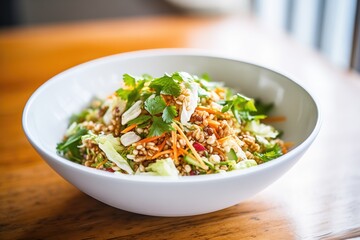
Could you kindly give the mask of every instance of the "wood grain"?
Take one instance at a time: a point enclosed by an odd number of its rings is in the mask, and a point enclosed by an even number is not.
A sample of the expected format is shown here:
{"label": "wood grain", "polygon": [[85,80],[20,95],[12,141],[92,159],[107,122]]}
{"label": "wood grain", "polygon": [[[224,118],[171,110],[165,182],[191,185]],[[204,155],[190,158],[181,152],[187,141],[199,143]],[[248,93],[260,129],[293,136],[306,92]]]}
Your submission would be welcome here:
{"label": "wood grain", "polygon": [[[360,237],[360,128],[357,122],[360,117],[360,78],[358,74],[339,69],[331,65],[316,52],[301,45],[282,33],[267,27],[250,16],[226,17],[170,17],[163,17],[102,21],[0,30],[0,124],[1,128],[0,151],[0,239],[255,239],[342,239]],[[166,218],[143,216],[112,208],[80,192],[51,170],[29,144],[22,130],[21,123],[22,109],[33,91],[48,79],[63,70],[94,58],[126,51],[161,47],[190,47],[221,51],[251,61],[255,61],[289,73],[312,92],[319,101],[323,117],[323,127],[317,139],[298,164],[279,180],[264,191],[242,203],[224,210],[194,217]]]}

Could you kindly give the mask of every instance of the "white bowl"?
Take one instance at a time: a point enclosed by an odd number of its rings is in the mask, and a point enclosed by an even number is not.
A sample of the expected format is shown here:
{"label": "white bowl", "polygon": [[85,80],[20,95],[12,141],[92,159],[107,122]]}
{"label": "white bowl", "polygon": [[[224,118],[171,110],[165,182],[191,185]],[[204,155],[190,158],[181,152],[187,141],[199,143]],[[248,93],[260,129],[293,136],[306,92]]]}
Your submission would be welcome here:
{"label": "white bowl", "polygon": [[[226,208],[236,204],[254,195],[282,176],[304,153],[315,139],[320,127],[320,115],[318,107],[312,96],[300,85],[287,77],[270,69],[217,54],[213,54],[198,50],[172,49],[158,49],[120,54],[102,58],[79,65],[55,76],[37,89],[27,102],[23,114],[23,128],[29,141],[37,151],[56,172],[83,192],[104,203],[123,210],[152,216],[186,216],[207,213]],[[258,98],[275,104],[274,115],[283,115],[288,120],[275,126],[284,131],[283,139],[294,143],[293,148],[286,154],[276,159],[252,168],[219,174],[173,178],[150,176],[138,176],[115,174],[83,166],[65,159],[56,153],[56,144],[61,140],[67,126],[69,117],[87,105],[92,97],[97,96],[104,97],[117,89],[124,73],[139,75],[146,73],[157,76],[177,71],[185,71],[194,74],[208,73],[214,80],[223,82],[249,97]]]}

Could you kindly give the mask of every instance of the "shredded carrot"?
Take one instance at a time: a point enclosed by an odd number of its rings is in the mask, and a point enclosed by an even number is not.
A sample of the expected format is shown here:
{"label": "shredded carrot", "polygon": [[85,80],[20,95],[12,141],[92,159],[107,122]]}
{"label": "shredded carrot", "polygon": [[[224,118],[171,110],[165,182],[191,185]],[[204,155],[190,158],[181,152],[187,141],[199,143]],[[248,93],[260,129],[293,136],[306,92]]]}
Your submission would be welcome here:
{"label": "shredded carrot", "polygon": [[129,126],[121,131],[121,133],[126,133],[133,129],[137,126],[137,124],[133,124]]}
{"label": "shredded carrot", "polygon": [[294,142],[284,142],[284,146],[287,148],[289,148],[293,146],[294,144]]}
{"label": "shredded carrot", "polygon": [[188,151],[188,148],[186,149],[179,148],[177,149],[179,153],[178,152],[178,156],[190,154],[186,151]]}
{"label": "shredded carrot", "polygon": [[225,89],[221,88],[215,88],[214,90],[219,96],[219,93],[224,93],[225,91]]}
{"label": "shredded carrot", "polygon": [[144,143],[150,142],[162,137],[166,134],[164,133],[158,136],[156,136],[145,138],[135,143],[137,145]]}
{"label": "shredded carrot", "polygon": [[160,95],[168,107],[169,103],[167,102],[167,98],[163,95],[162,94]]}
{"label": "shredded carrot", "polygon": [[165,154],[169,154],[173,152],[173,150],[169,149],[167,150],[165,150],[161,152],[159,152],[151,157],[151,159],[155,159],[160,156]]}
{"label": "shredded carrot", "polygon": [[217,110],[212,109],[207,107],[202,106],[198,106],[197,108],[196,106],[196,110],[203,111],[205,111],[212,114],[218,114],[223,115],[223,113]]}
{"label": "shredded carrot", "polygon": [[284,116],[268,116],[267,118],[260,120],[264,123],[267,123],[280,122],[286,121],[286,117]]}
{"label": "shredded carrot", "polygon": [[178,149],[180,153],[184,155],[187,154],[188,154],[187,151],[181,148]]}
{"label": "shredded carrot", "polygon": [[161,152],[164,147],[166,143],[166,142],[165,138],[164,140],[159,147],[158,153],[159,152]]}
{"label": "shredded carrot", "polygon": [[177,133],[174,131],[171,132],[172,136],[173,147],[172,147],[174,154],[174,156],[173,156],[175,164],[178,164],[177,148]]}
{"label": "shredded carrot", "polygon": [[215,136],[216,136],[217,139],[220,139],[220,137],[218,133],[217,132],[217,128],[219,127],[220,123],[214,120],[208,120],[208,126],[212,128]]}
{"label": "shredded carrot", "polygon": [[187,155],[191,157],[192,159],[196,159],[196,157],[192,154],[181,148],[177,149],[180,151],[182,155]]}
{"label": "shredded carrot", "polygon": [[185,135],[188,137],[192,136],[193,132],[191,131],[187,132]]}
{"label": "shredded carrot", "polygon": [[208,120],[208,125],[213,128],[217,129],[219,127],[220,123],[218,121],[212,120]]}
{"label": "shredded carrot", "polygon": [[281,149],[283,154],[287,153],[289,148],[293,146],[295,144],[292,142],[283,142],[285,143],[281,144]]}
{"label": "shredded carrot", "polygon": [[189,154],[187,151],[187,150],[180,148],[178,148],[179,152],[181,152],[183,155],[188,154]]}
{"label": "shredded carrot", "polygon": [[205,164],[197,152],[189,141],[185,134],[183,132],[177,124],[174,124],[174,126],[178,132],[179,132],[181,137],[186,141],[186,143],[190,149],[194,156],[194,160],[195,158],[200,164],[203,169],[207,170],[208,168],[207,164],[206,166]]}
{"label": "shredded carrot", "polygon": [[213,130],[213,132],[217,139],[220,139],[221,138],[217,132],[216,128],[208,126]]}
{"label": "shredded carrot", "polygon": [[223,142],[233,136],[230,135],[228,136],[226,136],[217,140],[219,143],[223,143]]}
{"label": "shredded carrot", "polygon": [[214,136],[215,134],[216,138],[220,138],[220,136],[217,132],[215,128],[214,130]]}
{"label": "shredded carrot", "polygon": [[222,151],[218,148],[217,147],[213,147],[213,152],[217,152],[219,155],[223,156],[224,160],[225,158],[225,154],[222,152],[224,151]]}
{"label": "shredded carrot", "polygon": [[102,162],[97,165],[96,166],[97,170],[99,168],[108,161],[107,157],[106,159],[102,161]]}
{"label": "shredded carrot", "polygon": [[[159,149],[155,155],[158,156],[160,156],[156,154],[160,154],[162,151],[166,143],[166,139],[165,138],[159,147]],[[153,159],[154,156],[150,158],[151,159]]]}

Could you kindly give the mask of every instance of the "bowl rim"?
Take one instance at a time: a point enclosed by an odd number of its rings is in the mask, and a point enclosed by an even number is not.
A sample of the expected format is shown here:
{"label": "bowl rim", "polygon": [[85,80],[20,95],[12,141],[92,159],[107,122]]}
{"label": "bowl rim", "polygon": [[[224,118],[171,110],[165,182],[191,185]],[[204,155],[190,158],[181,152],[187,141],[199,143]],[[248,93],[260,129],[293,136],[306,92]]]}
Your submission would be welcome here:
{"label": "bowl rim", "polygon": [[[319,103],[314,94],[305,87],[289,74],[279,70],[274,67],[252,61],[246,60],[234,55],[222,52],[211,50],[187,48],[159,48],[155,49],[140,50],[120,53],[97,58],[74,66],[57,74],[46,81],[34,91],[27,101],[23,110],[22,117],[22,128],[28,140],[40,155],[44,154],[50,159],[68,167],[74,168],[85,173],[100,176],[98,177],[111,178],[121,180],[148,183],[154,182],[161,183],[189,183],[209,181],[217,181],[221,179],[227,179],[231,178],[242,177],[271,169],[292,158],[303,154],[315,139],[320,130],[322,119]],[[62,76],[89,66],[112,61],[119,58],[126,59],[133,59],[139,57],[155,57],[157,56],[185,56],[204,57],[217,58],[240,62],[246,64],[269,71],[273,73],[281,76],[292,82],[308,94],[310,98],[313,102],[315,107],[317,116],[315,125],[310,134],[303,142],[284,155],[272,161],[267,162],[251,168],[207,175],[169,177],[163,176],[151,176],[118,174],[87,167],[66,159],[42,146],[36,143],[28,125],[27,117],[36,98],[49,86],[62,79]],[[43,159],[50,165],[47,159]]]}

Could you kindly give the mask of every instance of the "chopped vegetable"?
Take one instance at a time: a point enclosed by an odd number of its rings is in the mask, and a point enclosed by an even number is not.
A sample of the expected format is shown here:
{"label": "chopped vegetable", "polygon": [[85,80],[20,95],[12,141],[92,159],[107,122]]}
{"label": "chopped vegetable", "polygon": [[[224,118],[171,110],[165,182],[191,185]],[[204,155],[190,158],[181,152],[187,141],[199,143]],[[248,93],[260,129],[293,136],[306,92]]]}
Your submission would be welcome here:
{"label": "chopped vegetable", "polygon": [[178,164],[178,160],[177,147],[177,133],[174,131],[171,132],[172,136],[171,134],[172,140],[172,145],[173,153],[174,157],[173,155],[174,162]]}
{"label": "chopped vegetable", "polygon": [[151,115],[155,115],[161,113],[165,109],[166,105],[166,104],[162,97],[160,96],[153,96],[155,97],[150,97],[145,101],[145,105],[144,107]]}
{"label": "chopped vegetable", "polygon": [[81,162],[81,156],[80,152],[78,148],[78,145],[80,145],[82,136],[88,133],[88,130],[79,126],[80,125],[73,125],[70,127],[75,128],[69,133],[73,135],[68,136],[64,141],[58,144],[56,150],[57,148],[58,153],[65,155],[69,159],[77,162]]}
{"label": "chopped vegetable", "polygon": [[238,93],[230,100],[225,101],[225,105],[223,107],[221,111],[224,112],[231,110],[237,121],[240,123],[243,121],[247,122],[253,120],[258,119],[262,119],[266,117],[265,115],[252,115],[252,113],[257,112],[255,105],[254,99],[249,98]]}
{"label": "chopped vegetable", "polygon": [[127,124],[130,121],[138,117],[141,113],[141,109],[142,101],[140,100],[133,105],[125,112],[122,114],[121,123],[123,125]]}
{"label": "chopped vegetable", "polygon": [[204,163],[201,158],[198,154],[197,152],[189,141],[185,134],[183,132],[178,126],[177,124],[174,124],[175,128],[183,138],[188,146],[192,152],[196,159],[199,163],[201,167],[202,168],[206,170],[209,168],[204,164]]}
{"label": "chopped vegetable", "polygon": [[138,142],[141,138],[142,137],[138,136],[135,132],[129,132],[125,133],[125,134],[121,136],[120,140],[123,146],[129,146],[134,143]]}
{"label": "chopped vegetable", "polygon": [[266,162],[279,157],[282,155],[283,155],[281,147],[277,144],[275,144],[275,145],[269,148],[263,153],[255,153],[256,156],[260,158],[263,162]]}
{"label": "chopped vegetable", "polygon": [[229,152],[228,151],[226,155],[228,160],[237,160],[238,157],[237,157],[236,153],[232,147]]}
{"label": "chopped vegetable", "polygon": [[202,168],[202,165],[193,157],[189,154],[185,155],[184,158],[185,162],[186,162],[191,165],[201,168]]}
{"label": "chopped vegetable", "polygon": [[171,150],[164,150],[166,151],[159,152],[150,158],[152,159],[156,159],[161,156],[167,154],[174,152]]}
{"label": "chopped vegetable", "polygon": [[152,119],[153,121],[151,126],[149,129],[149,136],[158,136],[162,135],[162,134],[173,130],[172,126],[167,123],[160,117],[158,117],[154,116]]}
{"label": "chopped vegetable", "polygon": [[137,125],[138,124],[133,124],[129,126],[120,132],[122,133],[123,134],[124,134],[135,128]]}
{"label": "chopped vegetable", "polygon": [[259,122],[260,121],[251,121],[246,124],[245,129],[253,133],[257,136],[261,136],[267,138],[276,138],[279,133],[279,132],[272,127]]}
{"label": "chopped vegetable", "polygon": [[174,106],[166,106],[164,110],[162,116],[163,121],[167,123],[171,123],[178,114],[176,110],[176,107]]}
{"label": "chopped vegetable", "polygon": [[155,79],[150,83],[149,87],[155,89],[158,94],[171,95],[175,97],[179,96],[181,91],[181,87],[180,87],[178,82],[175,80],[173,76],[165,75],[163,77]]}
{"label": "chopped vegetable", "polygon": [[120,146],[120,143],[110,140],[114,137],[107,135],[105,136],[100,136],[96,138],[96,142],[98,143],[99,147],[106,155],[107,159],[111,161],[116,164],[119,168],[125,171],[129,174],[133,174],[133,171],[129,164],[116,150],[116,148]]}
{"label": "chopped vegetable", "polygon": [[235,169],[240,170],[240,169],[244,169],[258,165],[256,164],[258,163],[254,160],[250,160],[246,159],[248,160],[243,160],[239,162],[235,165]]}
{"label": "chopped vegetable", "polygon": [[193,145],[194,149],[199,152],[199,151],[203,151],[207,149],[201,144],[197,142],[194,142]]}
{"label": "chopped vegetable", "polygon": [[156,173],[157,175],[164,176],[170,176],[175,177],[173,176],[178,176],[178,172],[179,173],[172,159],[171,158],[168,158],[164,159],[156,160],[156,162],[149,164],[149,166],[145,169],[148,171]]}
{"label": "chopped vegetable", "polygon": [[164,136],[164,133],[158,136],[156,136],[145,138],[141,140],[136,143],[137,145],[140,144],[146,143],[148,142],[155,141],[155,140]]}

